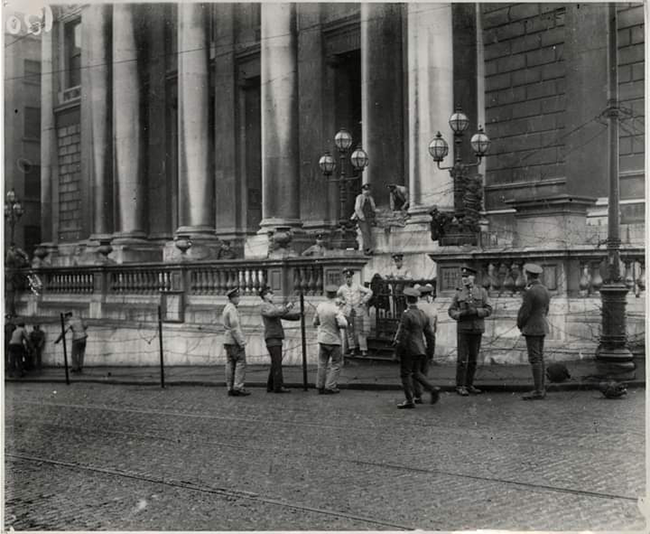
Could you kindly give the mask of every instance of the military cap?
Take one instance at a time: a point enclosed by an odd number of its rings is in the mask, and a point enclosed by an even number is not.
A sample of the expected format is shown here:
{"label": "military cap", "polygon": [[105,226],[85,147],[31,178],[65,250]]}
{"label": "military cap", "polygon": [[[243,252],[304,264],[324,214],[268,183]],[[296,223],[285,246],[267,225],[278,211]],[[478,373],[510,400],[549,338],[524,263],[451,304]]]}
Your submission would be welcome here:
{"label": "military cap", "polygon": [[401,253],[396,253],[392,255],[393,260],[394,259],[403,259],[403,254]]}
{"label": "military cap", "polygon": [[434,288],[433,287],[431,284],[427,284],[419,288],[421,295],[433,293]]}
{"label": "military cap", "polygon": [[524,266],[524,270],[532,274],[540,274],[543,272],[543,268],[540,266],[536,264],[532,263],[526,263]]}
{"label": "military cap", "polygon": [[463,275],[472,274],[474,275],[478,272],[473,267],[468,264],[465,264],[461,266],[461,274]]}
{"label": "military cap", "polygon": [[368,183],[366,183],[362,185],[361,189],[365,190],[369,190],[371,187],[372,186]]}
{"label": "military cap", "polygon": [[403,289],[403,294],[408,297],[419,297],[421,292],[417,289],[413,287],[407,287]]}
{"label": "military cap", "polygon": [[338,291],[338,286],[337,286],[333,284],[329,284],[325,286],[324,290],[326,294],[336,294]]}
{"label": "military cap", "polygon": [[239,286],[235,288],[233,288],[228,291],[227,290],[226,296],[229,298],[231,298],[239,296],[240,292]]}
{"label": "military cap", "polygon": [[349,268],[343,270],[343,275],[346,276],[353,276],[355,271]]}

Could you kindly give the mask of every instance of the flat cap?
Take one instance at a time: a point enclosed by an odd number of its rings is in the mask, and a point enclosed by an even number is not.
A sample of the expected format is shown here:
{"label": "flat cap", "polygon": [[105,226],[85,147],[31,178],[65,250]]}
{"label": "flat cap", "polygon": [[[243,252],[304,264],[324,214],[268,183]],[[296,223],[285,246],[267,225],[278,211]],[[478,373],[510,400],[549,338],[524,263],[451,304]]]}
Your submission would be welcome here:
{"label": "flat cap", "polygon": [[338,286],[337,286],[333,284],[329,284],[324,287],[325,294],[331,294],[333,293],[336,294],[338,291]]}
{"label": "flat cap", "polygon": [[239,296],[240,292],[239,286],[235,288],[233,288],[228,291],[227,290],[226,296],[229,298],[235,297]]}
{"label": "flat cap", "polygon": [[474,268],[468,264],[465,264],[461,266],[461,274],[476,274],[477,272],[475,268]]}
{"label": "flat cap", "polygon": [[431,284],[427,284],[425,285],[420,287],[419,290],[422,296],[423,295],[428,294],[432,294],[434,290],[433,286]]}
{"label": "flat cap", "polygon": [[527,272],[534,274],[540,274],[543,272],[543,268],[540,266],[536,264],[532,263],[526,263],[524,266],[524,270]]}
{"label": "flat cap", "polygon": [[419,297],[421,292],[417,289],[413,287],[408,287],[404,288],[403,293],[405,296],[412,297]]}

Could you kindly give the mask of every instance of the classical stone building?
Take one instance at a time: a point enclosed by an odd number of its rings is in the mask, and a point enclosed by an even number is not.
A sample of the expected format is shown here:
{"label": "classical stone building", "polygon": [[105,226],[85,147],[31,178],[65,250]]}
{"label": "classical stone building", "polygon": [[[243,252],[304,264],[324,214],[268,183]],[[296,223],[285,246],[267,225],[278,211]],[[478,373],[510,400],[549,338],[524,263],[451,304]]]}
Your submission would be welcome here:
{"label": "classical stone building", "polygon": [[[96,4],[57,8],[54,30],[43,39],[41,223],[45,294],[24,302],[26,312],[48,317],[60,303],[75,304],[85,314],[116,329],[136,320],[153,320],[160,292],[178,292],[182,322],[172,327],[188,332],[216,321],[215,303],[223,304],[225,287],[237,283],[246,288],[251,317],[255,317],[254,289],[267,282],[288,294],[299,289],[318,300],[325,282],[335,280],[343,264],[356,265],[362,281],[391,271],[391,254],[399,250],[416,279],[437,279],[441,324],[439,347],[441,358],[454,356],[454,326],[445,314],[461,262],[472,261],[479,270],[478,282],[488,289],[496,304],[484,350],[485,361],[519,361],[525,356],[513,322],[524,282],[521,265],[528,260],[540,262],[553,297],[551,348],[555,358],[591,357],[598,340],[601,267],[605,255],[608,185],[607,89],[610,60],[607,47],[608,10],[605,4],[425,4],[211,4]],[[635,3],[618,5],[618,85],[623,113],[618,137],[624,272],[629,288],[630,336],[642,331],[644,278],[644,7]],[[361,183],[370,183],[380,216],[373,232],[377,244],[374,256],[344,250],[316,261],[291,257],[313,243],[316,234],[336,235],[339,219],[349,219]],[[463,162],[475,162],[469,138],[482,125],[492,146],[463,187],[433,161],[428,146],[439,131],[451,147],[454,139],[448,119],[459,106],[470,122],[460,145]],[[323,177],[318,162],[326,150],[335,153],[334,134],[344,126],[369,156],[369,166],[340,193],[338,184]],[[479,217],[469,239],[454,240],[443,224],[432,226],[432,209],[448,218],[461,201]],[[410,203],[407,219],[391,219],[387,184],[407,185]],[[207,347],[196,332],[198,349],[177,348],[175,362],[221,357],[218,342]],[[220,264],[221,241],[231,241],[239,259]],[[147,359],[138,344],[115,358]],[[284,255],[269,255],[269,240],[286,248]],[[108,348],[115,333],[113,329],[102,338]],[[345,158],[346,176],[355,174]]]}

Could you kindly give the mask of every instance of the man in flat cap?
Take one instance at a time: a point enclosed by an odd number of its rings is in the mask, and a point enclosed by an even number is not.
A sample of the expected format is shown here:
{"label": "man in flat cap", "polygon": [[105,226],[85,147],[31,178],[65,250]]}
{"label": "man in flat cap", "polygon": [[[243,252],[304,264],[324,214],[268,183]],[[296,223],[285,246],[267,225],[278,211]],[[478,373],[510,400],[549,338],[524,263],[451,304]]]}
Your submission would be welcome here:
{"label": "man in flat cap", "polygon": [[239,288],[234,288],[229,290],[226,294],[229,300],[225,306],[221,318],[222,324],[224,328],[224,345],[226,352],[226,383],[229,396],[246,396],[251,394],[244,388],[246,369],[246,356],[245,349],[246,343],[241,326],[237,307],[240,301],[240,293]]}
{"label": "man in flat cap", "polygon": [[407,187],[396,184],[389,184],[387,187],[389,191],[390,198],[389,199],[389,206],[391,211],[398,211],[407,212],[409,207],[409,192]]}
{"label": "man in flat cap", "polygon": [[365,254],[373,254],[374,250],[374,246],[371,228],[374,226],[376,217],[376,206],[373,198],[371,195],[370,184],[364,184],[362,187],[362,192],[356,197],[355,202],[354,213],[351,218],[357,221],[362,235],[362,249]]}
{"label": "man in flat cap", "polygon": [[311,256],[324,256],[327,250],[325,246],[325,240],[323,234],[319,234],[316,236],[316,240],[315,244],[306,249],[302,254],[302,256],[310,257]]}
{"label": "man in flat cap", "polygon": [[347,334],[347,349],[346,354],[353,355],[358,348],[361,352],[361,356],[367,356],[367,337],[370,332],[370,320],[368,308],[368,301],[372,298],[373,294],[372,290],[359,284],[354,281],[354,271],[351,269],[344,269],[343,274],[346,282],[338,289],[337,295],[344,303],[344,313],[348,323]]}
{"label": "man in flat cap", "polygon": [[549,331],[547,316],[549,311],[550,297],[549,291],[541,282],[539,278],[543,271],[541,266],[528,262],[524,267],[528,283],[517,318],[517,326],[526,340],[529,361],[531,365],[534,384],[534,390],[522,396],[523,400],[540,400],[545,398],[545,374],[543,353],[545,336]]}
{"label": "man in flat cap", "polygon": [[406,400],[398,405],[398,409],[411,409],[415,407],[414,381],[418,382],[422,387],[431,393],[431,404],[437,403],[439,396],[439,389],[433,386],[421,372],[421,359],[432,357],[435,343],[435,334],[429,317],[417,305],[420,292],[416,288],[408,287],[403,290],[408,307],[402,314],[395,339],[396,353],[400,361],[400,376]]}
{"label": "man in flat cap", "polygon": [[313,326],[318,328],[319,359],[318,364],[317,378],[316,382],[319,394],[333,394],[341,392],[337,386],[342,362],[341,337],[339,330],[347,328],[348,324],[343,312],[336,302],[338,287],[334,285],[328,285],[324,288],[327,301],[319,303],[313,321]]}
{"label": "man in flat cap", "polygon": [[457,322],[457,357],[456,390],[459,395],[465,396],[482,393],[473,384],[482,337],[485,330],[484,319],[492,314],[492,308],[488,301],[487,291],[482,287],[475,285],[476,270],[468,265],[463,265],[461,269],[462,288],[457,289],[448,311],[449,316]]}
{"label": "man in flat cap", "polygon": [[86,346],[88,337],[87,328],[87,323],[79,316],[75,316],[72,311],[68,311],[64,315],[66,323],[64,328],[64,332],[60,334],[54,342],[56,345],[60,342],[66,332],[72,331],[72,343],[71,358],[72,362],[71,373],[82,373],[84,363]]}
{"label": "man in flat cap", "polygon": [[[424,312],[428,316],[434,333],[433,346],[428,356],[420,359],[420,371],[426,378],[427,376],[435,354],[435,336],[437,332],[437,322],[438,320],[436,307],[433,303],[433,294],[434,288],[430,283],[423,286],[416,286],[420,293],[420,299],[417,304],[418,308]],[[422,387],[418,381],[414,381],[414,401],[417,405],[422,403],[422,395],[423,391]]]}
{"label": "man in flat cap", "polygon": [[294,304],[290,302],[282,305],[277,305],[273,303],[274,295],[272,289],[267,286],[260,291],[260,296],[262,300],[261,310],[261,314],[265,330],[264,334],[266,346],[271,358],[271,365],[267,385],[267,392],[282,393],[290,393],[290,390],[284,387],[282,367],[284,330],[283,331],[282,320],[296,321],[301,319],[301,313],[292,311]]}

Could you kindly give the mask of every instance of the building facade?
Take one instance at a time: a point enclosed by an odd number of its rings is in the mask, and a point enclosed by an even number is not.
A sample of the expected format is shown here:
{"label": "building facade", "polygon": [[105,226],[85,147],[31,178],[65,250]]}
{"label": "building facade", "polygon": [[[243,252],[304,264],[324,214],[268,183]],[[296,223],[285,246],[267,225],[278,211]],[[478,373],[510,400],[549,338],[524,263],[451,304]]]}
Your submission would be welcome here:
{"label": "building facade", "polygon": [[[41,192],[41,163],[40,159],[41,119],[40,97],[41,93],[41,35],[30,32],[25,20],[25,14],[11,9],[4,9],[4,41],[5,45],[4,80],[4,173],[5,195],[13,189],[25,211],[13,230],[16,245],[31,255],[41,240],[40,202]],[[6,220],[4,238],[6,244],[11,242],[11,226]]]}
{"label": "building facade", "polygon": [[[593,351],[599,323],[598,299],[607,225],[609,141],[606,132],[610,59],[607,47],[608,10],[606,4],[463,4],[439,3],[375,4],[178,4],[94,4],[57,8],[53,31],[43,37],[40,260],[51,269],[77,267],[76,273],[110,261],[125,272],[134,265],[217,262],[222,241],[229,240],[246,266],[269,261],[269,243],[289,233],[295,254],[312,244],[317,234],[334,235],[341,219],[349,218],[362,183],[370,183],[379,213],[374,256],[341,250],[341,263],[359,261],[361,280],[391,271],[391,253],[401,252],[416,279],[437,279],[441,317],[458,282],[458,264],[469,260],[479,266],[479,281],[498,301],[490,332],[495,360],[524,358],[510,324],[523,284],[522,262],[532,260],[545,264],[545,280],[554,295],[555,342],[559,356]],[[624,268],[631,292],[629,304],[643,316],[640,295],[645,289],[643,252],[645,199],[644,148],[644,6],[618,3],[618,87],[623,114],[618,135]],[[476,169],[473,203],[480,207],[481,229],[470,243],[448,243],[432,234],[432,210],[450,214],[460,193],[449,172],[435,164],[427,148],[438,132],[455,145],[448,117],[460,106],[469,119],[468,133],[457,144],[467,162],[474,162],[469,138],[481,125],[491,140],[491,150]],[[370,157],[367,168],[343,188],[324,177],[317,163],[325,151],[335,152],[334,135],[343,126]],[[249,266],[228,278],[213,273],[191,274],[192,289],[206,281],[207,293],[219,294],[227,282],[269,283],[270,272]],[[388,184],[405,185],[409,191],[409,215],[399,223],[390,223]],[[326,272],[307,275],[297,266],[290,285],[321,294]],[[441,321],[440,352],[452,357],[456,342],[451,321]],[[200,324],[209,301],[186,299],[185,316]],[[111,314],[98,304],[85,310],[92,318]],[[88,274],[87,287],[98,292],[102,282]],[[48,315],[36,299],[29,310]],[[355,175],[347,159],[341,161],[347,176]],[[147,292],[137,278],[132,292]],[[286,273],[275,280],[286,288]],[[152,278],[162,280],[164,266]],[[191,240],[191,248],[176,246]]]}

